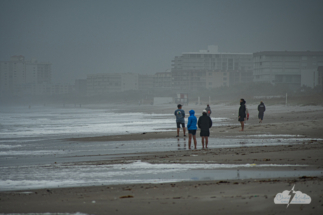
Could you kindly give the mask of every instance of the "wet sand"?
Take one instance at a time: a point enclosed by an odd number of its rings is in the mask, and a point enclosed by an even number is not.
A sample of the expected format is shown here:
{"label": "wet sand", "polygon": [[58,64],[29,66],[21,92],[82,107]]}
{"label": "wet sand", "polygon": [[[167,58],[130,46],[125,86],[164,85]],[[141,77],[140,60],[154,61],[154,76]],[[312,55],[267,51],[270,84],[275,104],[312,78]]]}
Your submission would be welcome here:
{"label": "wet sand", "polygon": [[[69,213],[80,212],[90,214],[204,214],[281,214],[322,214],[322,197],[323,193],[322,188],[323,178],[306,179],[294,178],[287,179],[265,180],[211,181],[189,182],[161,184],[147,184],[125,185],[91,187],[37,190],[30,193],[9,193],[5,195],[1,192],[1,212],[7,213],[12,212],[18,213],[25,212],[71,212]],[[311,204],[306,204],[300,205],[294,204],[286,208],[286,205],[276,205],[273,200],[276,194],[285,190],[290,190],[295,183],[295,188],[311,196],[312,200]]]}
{"label": "wet sand", "polygon": [[[215,181],[213,180],[155,184],[116,185],[51,189],[29,190],[25,193],[13,192],[0,192],[0,213],[55,212],[80,212],[90,214],[237,214],[277,214],[281,213],[288,214],[322,214],[323,208],[323,189],[322,185],[323,177],[295,177],[291,178],[276,178]],[[211,137],[237,137],[242,139],[241,148],[232,148],[201,150],[201,145],[198,141],[199,150],[184,150],[164,152],[144,153],[127,157],[110,160],[93,161],[78,163],[78,165],[97,165],[128,162],[132,160],[139,160],[151,163],[211,163],[234,164],[301,164],[307,166],[291,167],[286,167],[282,170],[323,170],[323,141],[319,139],[323,137],[323,110],[315,110],[304,107],[299,108],[291,107],[292,112],[282,108],[265,114],[264,124],[259,124],[256,118],[252,118],[247,123],[245,132],[239,132],[239,127],[232,112],[235,107],[218,110],[219,117],[226,117],[232,120],[232,124],[219,127],[211,128]],[[300,135],[311,139],[298,144],[292,145],[243,147],[243,139],[247,139],[252,135],[265,135],[281,134]],[[76,141],[146,140],[150,139],[175,137],[175,130],[165,132],[155,132],[140,134],[80,138],[68,139]],[[285,190],[290,190],[295,183],[295,189],[309,195],[312,200],[311,204],[292,204],[287,209],[285,205],[275,205],[273,199],[276,194]],[[255,111],[249,110],[251,115],[255,116]],[[262,138],[270,138],[268,135]]]}

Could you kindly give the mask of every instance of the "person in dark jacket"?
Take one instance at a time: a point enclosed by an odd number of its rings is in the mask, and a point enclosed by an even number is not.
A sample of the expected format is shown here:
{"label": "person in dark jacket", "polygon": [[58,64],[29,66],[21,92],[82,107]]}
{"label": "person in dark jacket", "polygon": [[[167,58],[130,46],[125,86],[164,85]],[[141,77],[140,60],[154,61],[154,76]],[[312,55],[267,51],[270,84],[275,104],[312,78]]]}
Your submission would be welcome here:
{"label": "person in dark jacket", "polygon": [[189,112],[190,116],[189,116],[187,125],[187,129],[189,133],[189,140],[188,145],[190,150],[191,148],[191,141],[192,137],[193,137],[195,149],[197,149],[196,146],[197,148],[196,132],[197,128],[196,123],[197,125],[197,119],[195,115],[194,116],[195,112],[194,110],[190,110]]}
{"label": "person in dark jacket", "polygon": [[205,109],[207,112],[207,116],[209,116],[209,118],[212,112],[210,107],[208,103],[207,106]]}
{"label": "person in dark jacket", "polygon": [[238,121],[239,121],[241,125],[241,130],[239,131],[244,131],[244,122],[247,116],[246,111],[246,104],[245,106],[246,101],[244,99],[240,99],[240,105],[238,117]]}
{"label": "person in dark jacket", "polygon": [[210,133],[209,130],[212,126],[212,121],[210,117],[208,116],[207,115],[207,111],[205,110],[203,110],[202,116],[199,117],[198,122],[198,127],[201,129],[200,134],[200,135],[202,139],[202,146],[204,150],[204,139],[205,141],[205,145],[207,149],[208,147],[208,138]]}
{"label": "person in dark jacket", "polygon": [[263,123],[262,122],[264,115],[265,110],[266,112],[266,108],[263,102],[261,101],[259,105],[258,106],[258,119],[260,120],[259,123]]}

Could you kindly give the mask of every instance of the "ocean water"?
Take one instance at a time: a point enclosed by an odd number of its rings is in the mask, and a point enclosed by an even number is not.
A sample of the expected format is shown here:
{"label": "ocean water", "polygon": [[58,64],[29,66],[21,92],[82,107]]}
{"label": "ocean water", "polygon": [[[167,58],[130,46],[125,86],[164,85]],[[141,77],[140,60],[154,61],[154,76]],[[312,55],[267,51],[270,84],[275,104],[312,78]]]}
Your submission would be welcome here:
{"label": "ocean water", "polygon": [[[323,175],[322,171],[318,170],[313,171],[301,170],[297,171],[291,170],[278,170],[283,167],[301,167],[304,165],[284,165],[262,164],[258,165],[252,164],[196,164],[192,163],[188,164],[151,164],[138,160],[122,164],[100,165],[64,165],[64,164],[36,166],[21,166],[17,172],[15,167],[0,167],[0,173],[1,177],[0,184],[0,191],[19,190],[24,190],[42,188],[75,187],[80,186],[102,185],[125,184],[148,183],[164,183],[184,181],[209,180],[246,179],[255,178],[297,177],[305,175],[309,176],[314,175]],[[277,172],[271,169],[266,168],[277,168]],[[264,168],[260,170],[259,167]]]}
{"label": "ocean water", "polygon": [[[192,180],[220,180],[234,178],[236,174],[236,168],[249,168],[248,164],[239,166],[231,165],[225,166],[234,170],[223,170],[224,166],[213,164],[203,164],[199,165],[185,164],[178,165],[166,164],[150,164],[139,161],[135,161],[126,165],[104,165],[100,166],[74,165],[65,165],[69,162],[75,162],[114,159],[132,155],[138,153],[162,151],[187,150],[187,138],[177,138],[125,141],[87,142],[67,141],[65,138],[138,133],[158,131],[175,130],[175,118],[173,113],[168,114],[118,113],[112,109],[60,108],[44,107],[4,107],[0,106],[0,191],[53,187],[79,186],[128,183],[149,183],[170,182]],[[279,135],[264,139],[263,136],[251,136],[247,138],[209,138],[209,148],[219,148],[266,145],[300,144],[307,138],[287,135]],[[240,177],[260,177],[279,176],[275,173],[257,171],[252,173],[244,171],[240,173]],[[217,126],[231,123],[229,119],[223,118],[212,118],[213,125]],[[308,173],[317,175],[322,173],[316,173]]]}
{"label": "ocean water", "polygon": [[[12,107],[0,106],[0,139],[23,138],[24,141],[27,138],[39,138],[43,137],[47,139],[50,138],[73,137],[86,136],[109,135],[137,133],[157,131],[164,131],[167,129],[176,129],[175,118],[174,113],[166,114],[158,114],[134,113],[130,112],[122,113],[117,113],[112,109],[60,108],[43,107],[43,106],[29,108],[25,107]],[[230,119],[225,118],[212,118],[215,126],[220,125]]]}
{"label": "ocean water", "polygon": [[[165,131],[171,129],[176,129],[175,118],[174,113],[166,114],[153,114],[126,112],[124,113],[116,113],[115,109],[109,108],[92,109],[84,108],[56,108],[45,106],[34,106],[30,109],[25,106],[7,107],[9,106],[0,106],[0,166],[10,165],[31,164],[46,164],[56,162],[62,162],[97,159],[89,156],[104,154],[132,153],[143,152],[173,150],[177,144],[175,139],[168,142],[155,140],[146,141],[125,141],[121,142],[117,141],[103,142],[78,142],[66,141],[66,138],[110,135],[140,133],[159,131]],[[226,118],[213,118],[214,125],[216,126],[229,121]]]}

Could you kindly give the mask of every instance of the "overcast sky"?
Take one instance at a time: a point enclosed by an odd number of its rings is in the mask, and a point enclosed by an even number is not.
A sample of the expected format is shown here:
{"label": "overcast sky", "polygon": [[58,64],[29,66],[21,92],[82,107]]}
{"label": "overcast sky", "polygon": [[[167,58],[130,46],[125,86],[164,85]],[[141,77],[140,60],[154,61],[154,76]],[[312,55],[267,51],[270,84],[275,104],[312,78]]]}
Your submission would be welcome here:
{"label": "overcast sky", "polygon": [[206,49],[208,45],[219,45],[219,52],[249,52],[285,50],[292,51],[323,51],[323,0],[317,0],[189,0],[70,0],[0,0],[0,60],[7,60],[13,55],[24,55],[26,59],[37,58],[38,60],[52,63],[52,78],[54,83],[73,83],[75,78],[85,78],[88,73],[108,73],[128,72],[152,74],[164,71],[171,68],[171,60],[184,52],[196,51]]}

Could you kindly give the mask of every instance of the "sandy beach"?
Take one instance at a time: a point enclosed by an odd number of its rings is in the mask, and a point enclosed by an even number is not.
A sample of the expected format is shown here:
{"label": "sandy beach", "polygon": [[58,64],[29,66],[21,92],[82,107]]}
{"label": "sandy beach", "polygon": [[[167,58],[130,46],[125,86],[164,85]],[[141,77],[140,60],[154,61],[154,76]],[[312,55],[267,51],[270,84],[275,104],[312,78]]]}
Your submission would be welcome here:
{"label": "sandy beach", "polygon": [[[72,213],[79,212],[87,214],[204,214],[281,214],[322,214],[323,208],[323,201],[322,176],[304,176],[242,179],[214,180],[207,179],[192,181],[164,183],[106,185],[85,187],[53,188],[0,192],[0,213],[42,213],[46,212],[59,213]],[[198,134],[198,150],[185,150],[154,152],[145,152],[107,160],[100,160],[65,164],[69,165],[76,165],[93,166],[130,163],[135,160],[152,164],[250,164],[256,166],[257,170],[286,172],[311,171],[323,172],[323,108],[319,106],[292,106],[288,107],[276,106],[265,113],[265,118],[262,124],[258,123],[256,110],[249,107],[250,119],[246,124],[244,132],[239,132],[239,127],[237,119],[237,106],[214,106],[213,110],[214,116],[228,118],[228,125],[212,127],[211,132],[211,138],[239,138],[241,147],[225,148],[214,148],[206,150],[201,150],[200,138]],[[175,128],[170,128],[169,131],[144,132],[137,134],[102,136],[75,138],[69,138],[68,141],[76,142],[125,141],[175,138],[176,133]],[[275,194],[291,189],[295,184],[295,190],[304,192],[311,197],[311,204],[291,204],[287,209],[285,204],[274,204]],[[278,135],[289,135],[294,138],[301,137],[307,139],[296,144],[266,145],[250,147],[245,146],[244,140],[255,138],[259,140],[272,138]],[[145,112],[172,113],[175,109],[171,107],[146,107],[132,108],[132,111]],[[199,110],[199,106],[185,107],[185,111],[192,109]],[[289,165],[278,169],[273,165]],[[261,167],[266,164],[274,166]],[[179,139],[183,139],[182,132]]]}

